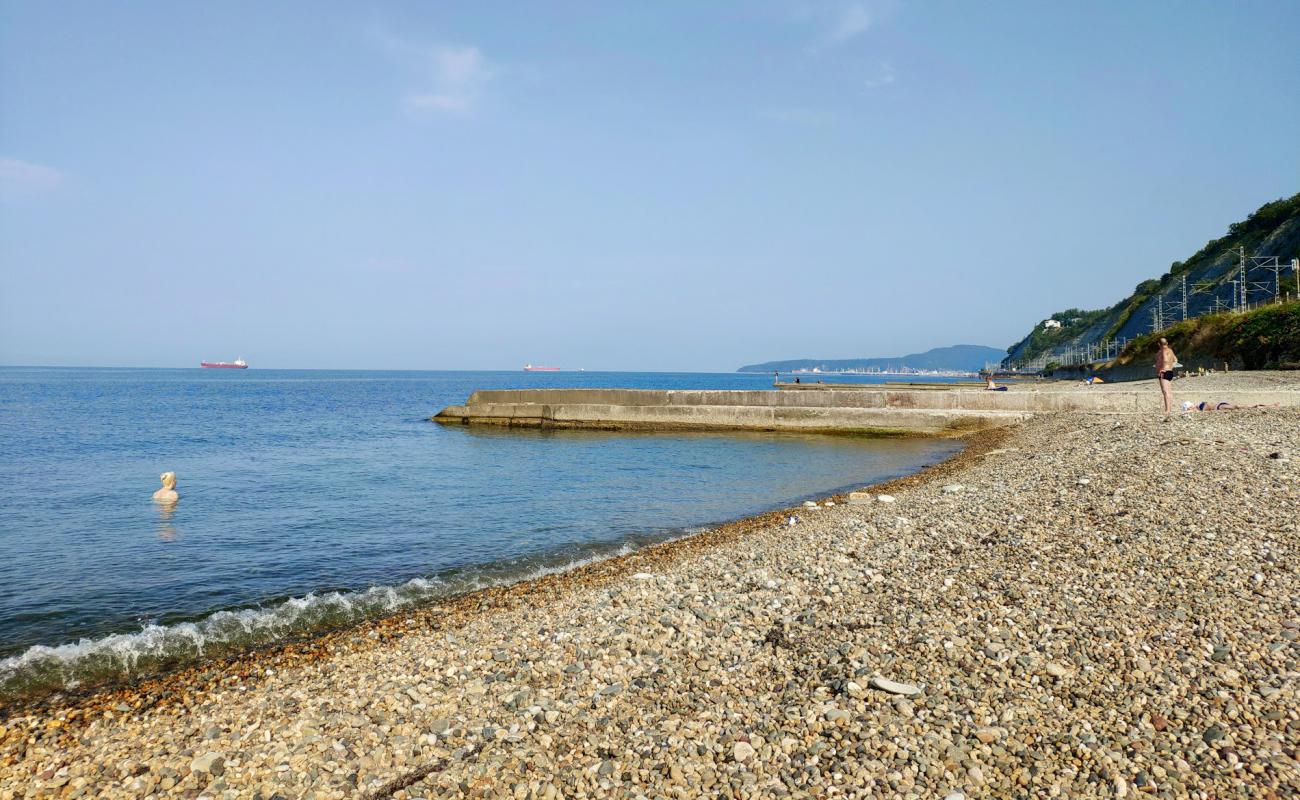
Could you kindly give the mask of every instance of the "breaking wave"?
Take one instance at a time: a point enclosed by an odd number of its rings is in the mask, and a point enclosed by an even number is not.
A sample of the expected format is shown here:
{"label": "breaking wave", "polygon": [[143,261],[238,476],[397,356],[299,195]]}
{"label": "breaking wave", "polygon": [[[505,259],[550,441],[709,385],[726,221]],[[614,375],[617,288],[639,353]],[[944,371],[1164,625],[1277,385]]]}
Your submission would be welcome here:
{"label": "breaking wave", "polygon": [[195,621],[164,625],[146,624],[139,630],[54,646],[35,645],[18,655],[0,660],[0,699],[28,698],[134,679],[195,662],[225,656],[292,638],[326,631],[412,609],[469,592],[568,571],[609,558],[628,554],[646,544],[696,533],[698,529],[672,536],[644,537],[604,546],[590,545],[578,552],[541,561],[518,559],[473,568],[454,570],[432,578],[417,578],[395,586],[374,586],[357,591],[310,594],[261,607],[218,611]]}

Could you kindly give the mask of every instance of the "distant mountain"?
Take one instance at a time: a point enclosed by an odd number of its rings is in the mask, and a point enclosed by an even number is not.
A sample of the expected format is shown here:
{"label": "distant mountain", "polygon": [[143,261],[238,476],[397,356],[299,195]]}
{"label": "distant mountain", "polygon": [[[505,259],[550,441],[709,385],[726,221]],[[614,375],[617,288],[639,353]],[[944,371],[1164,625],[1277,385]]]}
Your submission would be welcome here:
{"label": "distant mountain", "polygon": [[767,362],[739,367],[738,372],[765,372],[821,369],[822,372],[855,369],[862,370],[874,368],[887,371],[903,368],[922,370],[944,370],[974,372],[984,368],[986,363],[996,364],[1006,357],[1006,350],[974,345],[956,345],[932,349],[926,352],[898,357],[868,358],[827,360],[802,359]]}

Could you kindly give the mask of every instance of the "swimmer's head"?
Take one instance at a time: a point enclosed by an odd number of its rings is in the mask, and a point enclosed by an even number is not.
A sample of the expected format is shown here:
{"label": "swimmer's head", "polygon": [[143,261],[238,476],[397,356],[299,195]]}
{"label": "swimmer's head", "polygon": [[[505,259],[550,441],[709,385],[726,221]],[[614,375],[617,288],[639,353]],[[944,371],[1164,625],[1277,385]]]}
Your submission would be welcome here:
{"label": "swimmer's head", "polygon": [[164,488],[171,489],[175,487],[176,483],[176,476],[174,472],[169,471],[161,474],[160,479]]}

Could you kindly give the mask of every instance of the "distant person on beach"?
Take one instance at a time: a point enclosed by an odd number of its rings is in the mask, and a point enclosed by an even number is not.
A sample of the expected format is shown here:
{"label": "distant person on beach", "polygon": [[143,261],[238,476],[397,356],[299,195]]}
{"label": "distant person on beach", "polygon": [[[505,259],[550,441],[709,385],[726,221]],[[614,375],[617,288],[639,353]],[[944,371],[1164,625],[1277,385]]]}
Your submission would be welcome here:
{"label": "distant person on beach", "polygon": [[1156,371],[1159,385],[1162,395],[1165,414],[1173,414],[1174,402],[1172,387],[1172,381],[1174,377],[1174,367],[1177,362],[1176,355],[1165,338],[1161,337],[1158,343],[1157,354],[1154,366]]}
{"label": "distant person on beach", "polygon": [[176,483],[176,473],[168,471],[161,474],[160,479],[163,486],[152,495],[153,500],[163,503],[175,503],[180,497],[175,489]]}
{"label": "distant person on beach", "polygon": [[993,373],[985,373],[986,386],[985,391],[1006,391],[1009,389],[1004,386],[1001,387],[997,386],[993,378]]}

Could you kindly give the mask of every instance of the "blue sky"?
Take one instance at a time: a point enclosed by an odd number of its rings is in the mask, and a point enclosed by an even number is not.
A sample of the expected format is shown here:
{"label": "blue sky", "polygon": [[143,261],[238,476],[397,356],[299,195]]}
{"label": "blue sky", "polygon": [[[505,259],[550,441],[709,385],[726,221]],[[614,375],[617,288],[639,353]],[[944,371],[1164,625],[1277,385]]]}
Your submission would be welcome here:
{"label": "blue sky", "polygon": [[2,3],[0,7],[0,364],[183,366],[242,355],[258,367],[513,369],[528,361],[591,369],[724,370],[766,359],[897,355],[960,342],[1006,346],[1055,309],[1109,305],[1265,202],[1300,191],[1299,2],[1041,2],[459,3]]}

